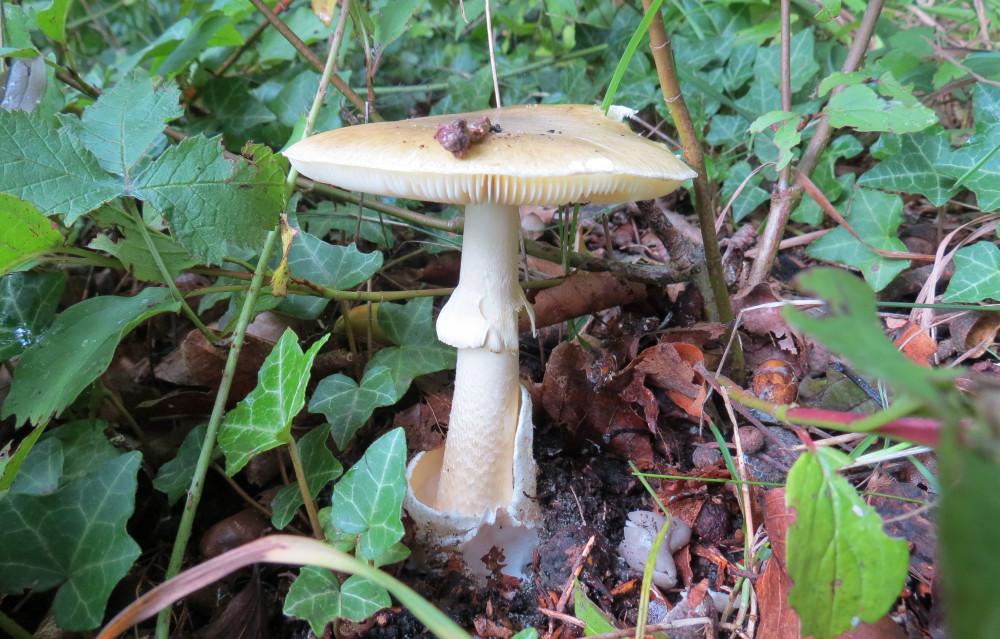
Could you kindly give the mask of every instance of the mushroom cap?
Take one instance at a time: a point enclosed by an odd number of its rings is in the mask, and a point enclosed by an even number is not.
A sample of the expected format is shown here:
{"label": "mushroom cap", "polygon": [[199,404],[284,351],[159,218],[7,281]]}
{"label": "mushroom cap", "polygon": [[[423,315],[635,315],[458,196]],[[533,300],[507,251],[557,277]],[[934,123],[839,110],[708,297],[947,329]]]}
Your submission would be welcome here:
{"label": "mushroom cap", "polygon": [[[466,114],[434,116],[393,122],[372,123],[328,131],[296,143],[283,153],[297,171],[309,178],[351,190],[430,201],[459,204],[560,205],[572,202],[617,203],[656,198],[670,192],[697,174],[661,145],[636,135],[626,125],[604,115],[599,107],[590,105],[526,105],[480,111]],[[438,126],[448,124],[460,117],[471,123],[485,115],[500,131],[469,147],[467,158],[459,159],[440,145],[434,136]]]}

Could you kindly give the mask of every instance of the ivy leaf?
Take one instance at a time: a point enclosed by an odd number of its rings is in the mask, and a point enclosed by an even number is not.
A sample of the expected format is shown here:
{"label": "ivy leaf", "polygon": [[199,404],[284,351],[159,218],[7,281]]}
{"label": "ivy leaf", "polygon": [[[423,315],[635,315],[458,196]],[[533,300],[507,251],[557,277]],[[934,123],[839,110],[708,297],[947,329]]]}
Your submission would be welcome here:
{"label": "ivy leaf", "polygon": [[960,302],[977,302],[992,298],[1000,298],[1000,251],[994,243],[987,241],[982,241],[958,250],[954,256],[955,272],[941,300],[949,303]]}
{"label": "ivy leaf", "polygon": [[868,189],[855,189],[850,215],[845,218],[864,243],[853,237],[845,227],[836,228],[811,244],[806,253],[815,258],[842,263],[859,269],[875,291],[880,290],[889,284],[895,276],[909,266],[909,260],[884,257],[872,251],[865,244],[883,250],[906,251],[905,244],[895,235],[902,218],[902,201],[898,195],[891,195]]}
{"label": "ivy leaf", "polygon": [[310,401],[309,412],[324,414],[330,425],[330,432],[337,447],[343,450],[356,433],[368,420],[376,408],[394,404],[406,390],[399,391],[391,370],[384,366],[374,365],[370,362],[359,385],[352,379],[342,374],[334,374],[320,381]]}
{"label": "ivy leaf", "polygon": [[886,380],[898,389],[912,396],[930,401],[939,394],[937,384],[954,377],[954,372],[928,369],[911,362],[884,334],[878,320],[875,298],[870,288],[856,277],[839,269],[827,268],[816,268],[803,273],[799,278],[799,288],[805,292],[819,296],[827,303],[825,314],[821,318],[813,317],[789,307],[783,309],[784,318],[794,327],[813,336],[828,349],[845,357],[863,374]]}
{"label": "ivy leaf", "polygon": [[392,372],[393,378],[401,388],[399,395],[403,394],[414,377],[455,367],[456,350],[437,339],[432,317],[433,301],[429,298],[416,298],[403,305],[382,303],[378,308],[378,322],[390,340],[399,346],[382,349],[372,359],[369,366],[387,366]]}
{"label": "ivy leaf", "polygon": [[858,185],[872,188],[922,194],[935,205],[940,206],[956,193],[955,178],[947,174],[942,168],[952,163],[952,152],[947,138],[941,134],[915,133],[898,137],[900,149],[858,178]]}
{"label": "ivy leaf", "polygon": [[239,136],[253,127],[268,123],[277,119],[274,113],[251,93],[251,84],[247,78],[235,76],[229,76],[220,78],[213,78],[200,92],[206,109],[213,114],[226,131]]}
{"label": "ivy leaf", "polygon": [[959,184],[975,192],[979,206],[984,211],[991,211],[1000,207],[1000,189],[996,189],[1000,177],[1000,89],[983,83],[977,83],[973,93],[975,125],[975,134],[959,149],[951,157],[949,163],[942,167],[947,174],[957,179]]}
{"label": "ivy leaf", "polygon": [[0,190],[34,204],[45,216],[63,212],[67,226],[79,217],[120,194],[120,185],[100,165],[96,158],[64,128],[57,130],[45,119],[36,113],[0,110],[0,176]]}
{"label": "ivy leaf", "polygon": [[[30,491],[18,492],[13,486],[10,494],[0,500],[0,518],[5,523],[0,529],[0,591],[15,594],[29,588],[39,592],[58,587],[52,607],[56,623],[64,630],[79,631],[95,628],[103,619],[105,606],[113,588],[128,571],[140,553],[140,547],[126,533],[126,523],[133,511],[137,472],[141,459],[140,452],[120,454],[110,459],[88,462],[86,474],[47,494],[34,494]],[[75,457],[87,463],[86,452],[51,437],[31,450],[22,468],[28,477],[37,477],[34,467],[41,466],[43,474],[51,474],[56,467]],[[107,444],[102,433],[97,428],[92,435]]]}
{"label": "ivy leaf", "polygon": [[170,291],[165,288],[147,288],[134,297],[101,296],[79,302],[59,315],[45,334],[45,339],[31,346],[21,357],[0,418],[16,415],[16,426],[28,420],[38,424],[63,410],[108,367],[118,344],[125,334],[150,317],[160,313],[178,311],[179,303],[170,299]]}
{"label": "ivy leaf", "polygon": [[[792,35],[790,43],[791,83],[792,92],[796,92],[803,88],[806,84],[819,70],[814,53],[815,38],[811,29],[807,28]],[[780,86],[781,75],[780,64],[781,45],[774,45],[758,49],[754,69],[755,76],[758,80],[769,84],[774,87]]]}
{"label": "ivy leaf", "polygon": [[881,131],[897,133],[910,133],[919,131],[932,125],[937,121],[937,116],[933,110],[923,106],[912,94],[909,90],[901,86],[889,72],[877,80],[878,93],[872,86],[858,84],[850,86],[831,98],[825,110],[829,117],[830,124],[835,127],[851,127],[861,131]]}
{"label": "ivy leaf", "polygon": [[770,193],[759,186],[763,176],[759,172],[748,179],[752,170],[749,162],[741,161],[733,165],[730,170],[730,174],[723,184],[721,195],[721,201],[728,204],[737,190],[742,188],[732,205],[731,210],[734,221],[738,222],[754,210],[757,206],[770,199]]}
{"label": "ivy leaf", "polygon": [[306,566],[301,569],[298,577],[288,591],[283,609],[284,614],[306,620],[317,637],[322,637],[327,624],[339,618],[361,621],[378,611],[391,605],[391,601],[386,590],[370,581],[357,576],[351,576],[341,585],[334,574],[328,569],[310,566]]}
{"label": "ivy leaf", "polygon": [[[166,494],[170,505],[174,504],[190,487],[207,429],[207,425],[201,424],[190,431],[182,442],[175,457],[161,465],[153,483],[154,488]],[[216,448],[213,452],[212,459],[216,459],[221,456],[221,452]]]}
{"label": "ivy leaf", "polygon": [[66,273],[59,271],[35,272],[35,271],[8,274],[0,279],[0,362],[8,360],[12,357],[19,354],[38,341],[52,322],[66,282]]}
{"label": "ivy leaf", "polygon": [[283,162],[262,147],[251,147],[255,163],[251,165],[242,158],[234,161],[224,158],[220,137],[210,140],[194,136],[169,149],[136,176],[134,195],[147,201],[163,215],[177,240],[196,257],[210,264],[218,264],[237,247],[260,245],[265,235],[277,224],[277,216],[284,203],[284,179]]}
{"label": "ivy leaf", "polygon": [[341,532],[358,536],[357,551],[360,558],[375,561],[402,538],[404,531],[401,519],[401,508],[406,489],[405,467],[406,451],[405,437],[401,428],[396,428],[383,435],[370,446],[362,457],[335,486],[330,508],[324,510],[334,528]]}
{"label": "ivy leaf", "polygon": [[849,460],[843,452],[825,447],[802,454],[788,474],[786,502],[797,512],[795,521],[789,528],[787,542],[787,567],[794,584],[787,597],[802,621],[801,634],[822,639],[830,638],[856,627],[860,621],[874,623],[885,614],[897,598],[906,578],[909,557],[906,540],[889,538],[883,531],[881,518],[836,471]]}
{"label": "ivy leaf", "polygon": [[137,71],[132,71],[119,81],[117,85],[107,91],[92,105],[88,107],[80,119],[70,116],[61,117],[63,124],[76,133],[80,140],[107,172],[128,178],[135,165],[154,141],[163,134],[164,123],[182,116],[183,111],[179,104],[180,92],[174,83],[155,85],[151,78]]}
{"label": "ivy leaf", "polygon": [[[336,460],[326,444],[329,433],[327,428],[319,427],[313,429],[299,439],[297,443],[307,487],[313,500],[326,485],[341,475],[343,469],[340,463]],[[282,488],[275,496],[271,503],[272,515],[272,524],[278,529],[283,529],[293,518],[296,510],[304,504],[297,481]]]}
{"label": "ivy leaf", "polygon": [[[304,231],[298,233],[292,243],[288,258],[288,265],[292,275],[332,289],[343,290],[349,289],[371,278],[381,267],[384,259],[382,252],[361,253],[354,243],[346,246],[332,245]],[[294,296],[282,302],[282,310],[304,319],[316,319],[330,301],[322,298],[305,298],[301,296]]]}
{"label": "ivy leaf", "polygon": [[227,415],[218,433],[218,444],[225,456],[227,474],[234,475],[255,455],[292,441],[290,433],[291,421],[301,410],[305,403],[305,390],[313,360],[320,347],[325,343],[329,336],[325,335],[303,353],[292,330],[288,328],[262,364],[258,374],[258,386]]}

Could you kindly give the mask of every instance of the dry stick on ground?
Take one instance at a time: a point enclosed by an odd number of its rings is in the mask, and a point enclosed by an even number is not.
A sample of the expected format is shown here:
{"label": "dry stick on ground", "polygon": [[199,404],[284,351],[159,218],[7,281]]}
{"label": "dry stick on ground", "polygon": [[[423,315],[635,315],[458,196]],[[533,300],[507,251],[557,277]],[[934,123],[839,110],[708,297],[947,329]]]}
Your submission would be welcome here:
{"label": "dry stick on ground", "polygon": [[[324,69],[324,61],[300,39],[291,30],[262,0],[250,0],[257,10],[275,27],[302,56],[320,72]],[[330,81],[343,96],[348,99],[356,109],[363,113],[367,113],[370,121],[383,121],[383,119],[371,106],[367,104],[335,73],[330,76]]]}
{"label": "dry stick on ground", "polygon": [[[776,191],[772,197],[771,209],[764,229],[761,236],[758,253],[749,277],[748,287],[764,282],[776,257],[785,226],[791,213],[801,198],[802,189],[790,186],[784,191]],[[859,67],[872,35],[883,6],[883,0],[870,0],[858,28],[841,71],[846,74],[854,71]],[[824,115],[819,118],[812,137],[796,167],[799,172],[807,176],[811,174],[828,142],[832,131],[828,118]],[[843,90],[843,85],[831,90],[831,98]]]}

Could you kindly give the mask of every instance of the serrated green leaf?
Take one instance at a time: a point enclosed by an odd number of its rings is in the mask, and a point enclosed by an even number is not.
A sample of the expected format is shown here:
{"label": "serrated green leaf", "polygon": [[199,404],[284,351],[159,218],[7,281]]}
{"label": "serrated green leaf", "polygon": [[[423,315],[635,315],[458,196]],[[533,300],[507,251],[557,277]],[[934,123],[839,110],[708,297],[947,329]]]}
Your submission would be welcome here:
{"label": "serrated green leaf", "polygon": [[277,216],[284,204],[284,174],[282,161],[261,147],[254,147],[255,164],[251,165],[243,159],[232,161],[224,158],[220,138],[209,140],[192,137],[169,149],[135,178],[135,195],[153,206],[164,216],[177,240],[195,256],[211,264],[219,263],[238,246],[257,246],[263,243],[263,237],[277,224]]}
{"label": "serrated green leaf", "polygon": [[343,450],[354,435],[367,421],[376,408],[394,404],[403,393],[398,389],[390,368],[369,363],[360,384],[343,374],[335,374],[320,381],[311,399],[309,406],[309,412],[324,414],[330,424],[330,432],[337,447]]}
{"label": "serrated green leaf", "polygon": [[818,0],[822,7],[820,11],[814,16],[816,20],[823,22],[827,22],[839,16],[841,9],[841,0]]}
{"label": "serrated green leaf", "polygon": [[401,520],[401,508],[406,489],[405,467],[406,451],[405,437],[401,428],[396,428],[383,435],[368,448],[363,456],[344,476],[335,486],[329,513],[332,525],[339,531],[358,536],[357,551],[359,557],[372,561],[378,558],[403,537],[404,531]]}
{"label": "serrated green leaf", "polygon": [[823,447],[802,454],[788,474],[786,503],[796,510],[796,519],[788,530],[786,566],[794,585],[788,595],[789,602],[802,620],[801,634],[819,639],[828,639],[856,627],[861,621],[873,623],[883,616],[898,597],[906,578],[909,557],[905,539],[890,539],[883,531],[881,518],[836,471],[846,460],[846,456],[833,448]]}
{"label": "serrated green leaf", "polygon": [[901,99],[896,96],[883,96],[867,85],[852,85],[831,98],[825,110],[829,117],[830,124],[835,127],[851,127],[861,131],[881,131],[897,133],[911,133],[923,130],[937,122],[937,116],[933,110],[923,106],[910,96],[911,100]]}
{"label": "serrated green leaf", "polygon": [[865,244],[883,250],[906,251],[906,245],[895,235],[902,220],[903,203],[900,197],[866,189],[860,188],[855,190],[850,213],[846,219],[862,241],[855,238],[846,228],[838,227],[812,243],[807,250],[807,254],[816,258],[840,263],[859,269],[876,292],[887,286],[900,272],[909,266],[910,260],[883,257],[870,249]]}
{"label": "serrated green leaf", "polygon": [[958,250],[954,257],[955,271],[941,300],[949,303],[960,302],[978,302],[988,299],[1000,299],[1000,251],[994,243],[987,241],[982,241]]}
{"label": "serrated green leaf", "polygon": [[301,569],[298,577],[289,589],[283,609],[284,613],[307,621],[316,636],[323,636],[326,625],[338,618],[344,618],[356,621],[362,621],[376,612],[391,605],[391,601],[386,590],[382,587],[362,577],[351,576],[341,585],[331,571],[322,568],[307,566]]}
{"label": "serrated green leaf", "polygon": [[[175,457],[161,465],[153,482],[153,487],[166,494],[170,505],[174,504],[190,487],[207,429],[207,425],[201,424],[190,431],[186,436],[178,449]],[[215,449],[212,456],[213,460],[220,458],[222,452]]]}
{"label": "serrated green leaf", "polygon": [[830,268],[816,268],[803,273],[798,279],[798,287],[805,292],[816,295],[827,302],[823,317],[813,317],[791,307],[784,307],[783,316],[792,326],[813,336],[829,350],[847,358],[860,373],[882,379],[913,397],[932,402],[938,393],[938,384],[953,377],[954,372],[924,368],[910,361],[884,334],[877,317],[877,308],[873,292],[863,281],[841,270]]}
{"label": "serrated green leaf", "polygon": [[66,282],[66,274],[62,272],[32,272],[11,273],[0,279],[0,361],[6,361],[19,354],[38,341],[52,322]]}
{"label": "serrated green leaf", "polygon": [[[307,487],[312,498],[316,498],[324,487],[342,474],[343,469],[327,446],[326,442],[329,436],[329,430],[323,427],[313,429],[298,440],[297,445],[301,459]],[[278,529],[283,529],[292,519],[296,510],[304,503],[297,481],[284,487],[277,493],[272,501],[272,524]]]}
{"label": "serrated green leaf", "polygon": [[320,347],[326,342],[329,336],[325,335],[317,341],[305,352],[299,347],[295,333],[291,329],[287,329],[259,369],[257,387],[226,416],[219,430],[218,443],[226,458],[226,473],[233,476],[255,455],[292,441],[290,433],[291,421],[305,405],[305,390],[313,360]]}
{"label": "serrated green leaf", "polygon": [[163,132],[165,123],[181,116],[184,110],[179,106],[180,93],[175,84],[169,83],[156,85],[144,72],[133,71],[120,80],[113,88],[109,89],[92,105],[88,106],[80,120],[67,115],[61,118],[63,124],[75,132],[85,147],[92,153],[107,172],[127,177],[148,148]]}
{"label": "serrated green leaf", "polygon": [[899,150],[859,177],[858,186],[922,194],[935,205],[940,206],[956,193],[955,178],[944,172],[943,167],[952,163],[952,152],[947,138],[941,134],[916,133],[899,137]]}
{"label": "serrated green leaf", "polygon": [[36,113],[0,110],[0,170],[0,189],[34,205],[45,215],[64,213],[66,224],[72,224],[77,218],[120,194],[121,188],[114,178],[104,171],[94,156],[77,140],[63,129],[56,130],[49,122]]}
{"label": "serrated green leaf", "polygon": [[22,267],[32,260],[62,245],[64,239],[47,218],[41,214],[35,206],[12,195],[0,194],[0,276]]}
{"label": "serrated green leaf", "polygon": [[148,288],[133,297],[102,296],[79,302],[59,315],[40,342],[28,348],[19,360],[9,394],[3,405],[2,419],[15,414],[17,426],[27,421],[39,423],[62,411],[107,368],[122,337],[142,322],[159,313],[177,311],[180,304],[170,299],[170,291],[165,288]]}
{"label": "serrated green leaf", "polygon": [[[16,593],[29,588],[39,592],[59,587],[52,606],[56,623],[64,630],[80,631],[94,628],[101,623],[110,591],[128,571],[140,552],[140,548],[126,533],[125,525],[133,510],[137,472],[141,459],[140,452],[130,452],[105,461],[90,464],[87,474],[49,494],[17,494],[14,490],[0,501],[0,518],[5,523],[0,529],[0,591]],[[58,462],[52,457],[58,454],[65,460],[84,454],[55,439],[48,439],[55,444],[34,447],[22,470],[37,463],[51,467]]]}
{"label": "serrated green leaf", "polygon": [[[107,205],[90,214],[102,226],[108,227],[117,226],[123,237],[116,242],[100,232],[89,243],[88,248],[105,252],[119,260],[138,280],[166,283],[162,274],[142,235],[142,231],[139,227],[140,222],[113,205]],[[183,271],[201,262],[173,238],[157,230],[147,226],[146,230],[173,282]]]}
{"label": "serrated green leaf", "polygon": [[407,25],[413,14],[421,4],[423,0],[401,0],[387,3],[379,10],[374,20],[374,38],[376,46],[380,50],[384,51],[387,46],[397,39],[405,32]]}
{"label": "serrated green leaf", "polygon": [[585,623],[584,632],[585,636],[614,632],[619,629],[611,621],[610,616],[596,606],[587,596],[578,580],[574,580],[573,594],[574,598],[574,615]]}

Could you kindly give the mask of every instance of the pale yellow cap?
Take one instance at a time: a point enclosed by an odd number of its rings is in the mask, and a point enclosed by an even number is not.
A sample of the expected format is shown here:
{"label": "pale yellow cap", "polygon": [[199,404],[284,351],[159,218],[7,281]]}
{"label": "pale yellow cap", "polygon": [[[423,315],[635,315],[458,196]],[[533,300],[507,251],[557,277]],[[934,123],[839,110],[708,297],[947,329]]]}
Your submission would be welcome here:
{"label": "pale yellow cap", "polygon": [[[575,202],[611,204],[650,199],[669,193],[697,174],[662,145],[638,136],[628,126],[605,116],[599,107],[588,105],[527,105],[475,112],[360,125],[325,132],[297,143],[284,152],[294,168],[308,178],[355,191],[445,203],[555,206]],[[471,146],[465,159],[456,158],[434,138],[437,127],[460,117],[472,123],[483,115],[502,130]]]}

